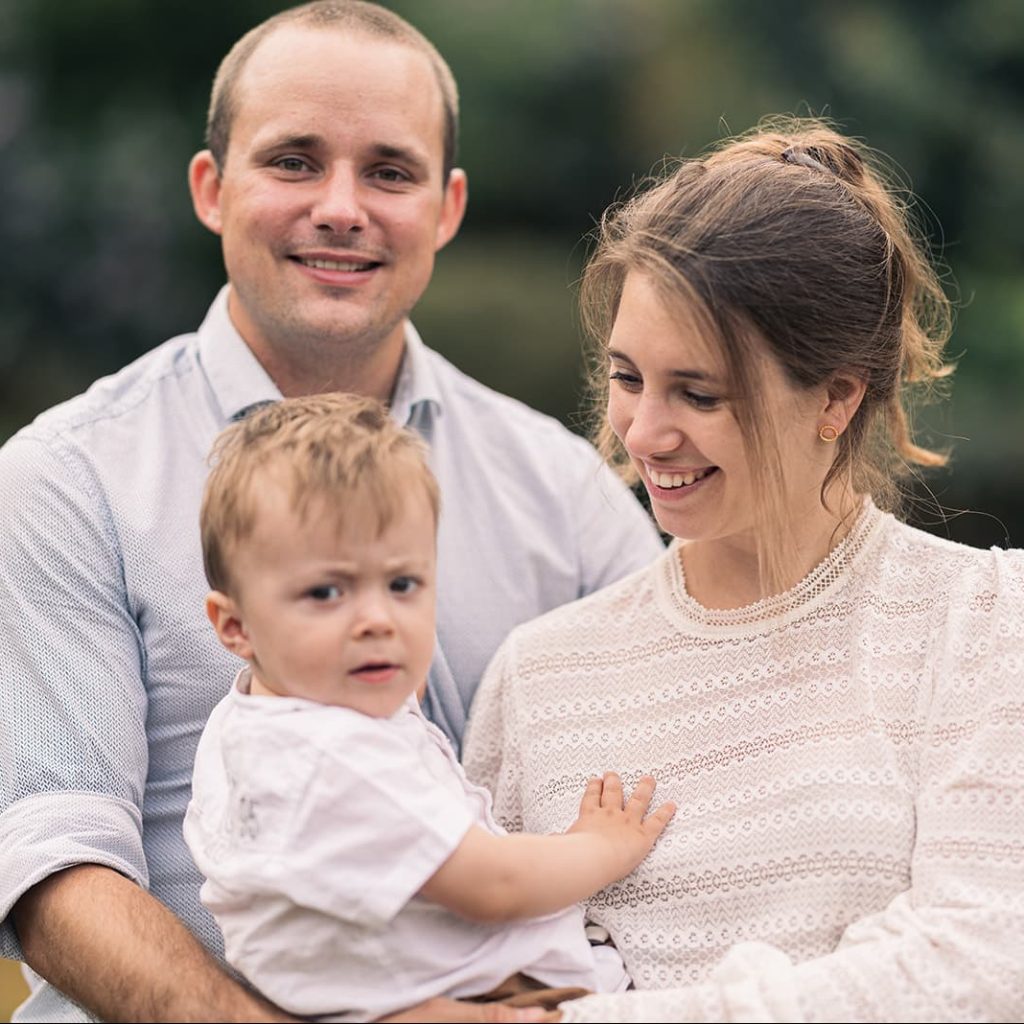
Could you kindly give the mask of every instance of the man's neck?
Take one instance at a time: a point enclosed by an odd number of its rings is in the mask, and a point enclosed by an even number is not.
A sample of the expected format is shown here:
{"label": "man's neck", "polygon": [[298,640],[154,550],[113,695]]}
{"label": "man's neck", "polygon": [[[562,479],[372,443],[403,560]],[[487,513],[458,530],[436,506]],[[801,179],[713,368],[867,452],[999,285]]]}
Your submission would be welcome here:
{"label": "man's neck", "polygon": [[395,388],[405,349],[405,320],[401,320],[384,335],[356,336],[313,334],[304,337],[292,331],[273,330],[252,320],[238,301],[233,288],[228,296],[228,313],[234,327],[284,397],[335,392],[357,393],[389,403]]}
{"label": "man's neck", "polygon": [[255,354],[284,397],[333,392],[349,392],[376,398],[385,403],[390,402],[400,370],[405,343],[400,347],[392,345],[373,354],[371,358],[364,359],[340,358],[312,360],[313,365],[297,365],[296,361],[278,359],[271,353],[265,357],[260,352]]}

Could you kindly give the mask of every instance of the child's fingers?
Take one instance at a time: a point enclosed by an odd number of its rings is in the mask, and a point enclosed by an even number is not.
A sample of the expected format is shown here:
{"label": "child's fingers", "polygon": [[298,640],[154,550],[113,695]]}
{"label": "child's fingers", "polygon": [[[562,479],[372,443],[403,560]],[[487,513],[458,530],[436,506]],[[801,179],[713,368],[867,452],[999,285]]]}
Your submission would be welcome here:
{"label": "child's fingers", "polygon": [[652,776],[646,775],[640,778],[629,799],[626,809],[636,815],[639,820],[647,811],[654,792],[656,783]]}
{"label": "child's fingers", "polygon": [[602,779],[594,777],[589,779],[580,803],[580,817],[585,813],[598,810],[600,808],[603,785]]}
{"label": "child's fingers", "polygon": [[623,809],[623,792],[621,780],[615,772],[605,772],[602,782],[602,791],[600,803],[602,807],[611,807],[619,811]]}
{"label": "child's fingers", "polygon": [[644,820],[642,826],[645,832],[653,839],[657,838],[664,830],[676,812],[676,805],[672,802],[666,802],[650,813]]}

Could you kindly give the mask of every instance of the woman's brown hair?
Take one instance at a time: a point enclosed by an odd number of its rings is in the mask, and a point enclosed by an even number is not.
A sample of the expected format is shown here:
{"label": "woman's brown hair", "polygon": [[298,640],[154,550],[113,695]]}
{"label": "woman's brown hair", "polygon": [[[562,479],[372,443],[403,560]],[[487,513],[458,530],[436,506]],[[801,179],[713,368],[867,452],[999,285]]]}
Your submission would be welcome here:
{"label": "woman's brown hair", "polygon": [[[946,456],[915,444],[909,415],[913,396],[950,372],[941,355],[951,328],[951,308],[925,247],[912,225],[908,209],[875,154],[819,119],[775,118],[695,159],[685,160],[604,215],[580,288],[584,323],[599,349],[592,376],[592,398],[602,411],[608,400],[606,344],[628,272],[644,273],[666,301],[705,325],[720,349],[730,384],[731,408],[747,440],[752,477],[773,549],[787,540],[778,485],[782,462],[759,395],[756,355],[765,344],[795,387],[814,387],[851,372],[866,382],[864,400],[836,445],[836,457],[822,486],[822,502],[832,482],[845,480],[856,494],[870,494],[881,507],[895,509],[900,497],[899,480],[918,466],[943,466]],[[596,438],[606,457],[629,473],[626,456],[605,419]],[[762,580],[779,583],[781,556],[761,553]]]}

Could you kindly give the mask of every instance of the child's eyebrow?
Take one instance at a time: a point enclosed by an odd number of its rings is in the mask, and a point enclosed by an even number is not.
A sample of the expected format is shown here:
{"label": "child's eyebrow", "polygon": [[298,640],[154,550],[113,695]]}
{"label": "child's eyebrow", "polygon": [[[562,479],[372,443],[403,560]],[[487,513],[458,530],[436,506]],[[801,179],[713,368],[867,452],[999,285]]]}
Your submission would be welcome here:
{"label": "child's eyebrow", "polygon": [[388,571],[413,570],[421,571],[429,565],[429,560],[424,559],[413,556],[392,559],[386,562],[385,566]]}
{"label": "child's eyebrow", "polygon": [[359,574],[359,569],[353,564],[333,564],[319,566],[315,569],[316,574],[336,578],[340,578],[351,579]]}

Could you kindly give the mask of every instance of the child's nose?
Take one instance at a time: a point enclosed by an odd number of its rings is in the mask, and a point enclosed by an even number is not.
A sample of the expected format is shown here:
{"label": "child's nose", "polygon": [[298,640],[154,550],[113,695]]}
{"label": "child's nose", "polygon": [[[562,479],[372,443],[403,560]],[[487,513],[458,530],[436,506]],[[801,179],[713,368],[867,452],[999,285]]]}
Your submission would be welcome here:
{"label": "child's nose", "polygon": [[389,603],[384,595],[365,595],[358,605],[354,626],[354,630],[357,636],[388,634],[393,631],[393,623]]}

